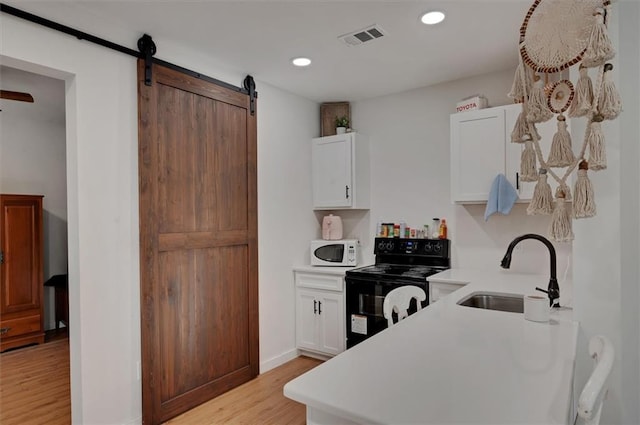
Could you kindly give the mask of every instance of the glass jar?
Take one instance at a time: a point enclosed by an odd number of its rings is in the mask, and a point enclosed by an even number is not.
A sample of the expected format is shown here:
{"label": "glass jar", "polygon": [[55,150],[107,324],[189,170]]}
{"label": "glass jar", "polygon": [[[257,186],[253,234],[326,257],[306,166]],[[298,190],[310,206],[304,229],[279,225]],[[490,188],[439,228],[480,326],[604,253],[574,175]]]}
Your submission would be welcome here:
{"label": "glass jar", "polygon": [[439,235],[440,223],[440,219],[438,218],[433,218],[432,220],[432,224],[430,227],[431,235],[430,233],[429,238],[434,239],[438,239]]}

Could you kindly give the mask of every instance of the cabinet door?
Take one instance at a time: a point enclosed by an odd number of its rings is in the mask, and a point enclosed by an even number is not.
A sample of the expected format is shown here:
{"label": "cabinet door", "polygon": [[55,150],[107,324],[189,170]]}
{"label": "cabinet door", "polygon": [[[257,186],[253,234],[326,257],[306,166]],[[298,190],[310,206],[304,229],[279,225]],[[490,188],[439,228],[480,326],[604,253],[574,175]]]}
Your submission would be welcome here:
{"label": "cabinet door", "polygon": [[2,314],[13,313],[29,310],[39,310],[41,306],[41,294],[43,290],[42,249],[42,197],[34,197],[18,195],[2,195],[1,216],[2,228],[0,232],[1,240],[1,249],[3,257],[0,268],[0,283],[2,292],[0,309]]}
{"label": "cabinet door", "polygon": [[345,313],[344,298],[343,294],[339,293],[320,292],[316,295],[319,303],[318,314],[318,318],[321,323],[320,327],[319,350],[328,354],[338,354],[345,350]]}
{"label": "cabinet door", "polygon": [[453,202],[478,202],[487,201],[492,183],[497,175],[505,172],[505,113],[504,108],[491,108],[481,110],[465,112],[451,115],[450,120],[451,144],[451,194]]}
{"label": "cabinet door", "polygon": [[352,203],[352,138],[351,134],[340,135],[313,139],[312,146],[312,176],[314,208],[333,207],[349,207]]}
{"label": "cabinet door", "polygon": [[319,321],[317,317],[318,306],[316,298],[317,291],[302,289],[296,289],[296,340],[298,348],[317,350],[320,348],[318,343],[319,335]]}

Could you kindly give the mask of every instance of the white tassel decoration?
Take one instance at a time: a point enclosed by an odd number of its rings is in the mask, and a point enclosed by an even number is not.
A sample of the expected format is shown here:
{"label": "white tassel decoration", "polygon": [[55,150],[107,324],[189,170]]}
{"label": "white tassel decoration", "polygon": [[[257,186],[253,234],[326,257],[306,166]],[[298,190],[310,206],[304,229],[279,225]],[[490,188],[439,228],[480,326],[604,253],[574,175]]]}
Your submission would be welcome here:
{"label": "white tassel decoration", "polygon": [[558,242],[568,242],[574,240],[574,235],[572,230],[571,211],[571,204],[566,202],[565,195],[562,190],[557,190],[556,195],[556,204],[553,212],[549,230],[549,235],[552,240]]}
{"label": "white tassel decoration", "polygon": [[531,139],[534,140],[538,141],[541,140],[541,137],[536,128],[535,124],[531,123],[529,125],[529,131],[528,133]]}
{"label": "white tassel decoration", "polygon": [[569,111],[569,117],[579,117],[587,115],[591,111],[593,103],[593,84],[588,74],[588,69],[581,64],[579,70],[580,76],[576,84],[575,95]]}
{"label": "white tassel decoration", "polygon": [[511,143],[525,143],[526,140],[530,139],[528,124],[526,120],[526,115],[524,109],[519,115],[516,121],[515,125],[511,134]]}
{"label": "white tassel decoration", "polygon": [[527,215],[551,215],[553,211],[553,197],[550,186],[547,181],[547,170],[540,168],[538,181],[534,189],[533,197],[527,208]]}
{"label": "white tassel decoration", "polygon": [[587,46],[586,50],[583,56],[583,64],[588,67],[596,67],[601,65],[615,56],[615,51],[611,42],[604,20],[605,11],[598,7],[594,18],[594,22]]}
{"label": "white tassel decoration", "polygon": [[526,118],[528,122],[537,123],[548,121],[553,115],[552,111],[548,109],[544,87],[544,82],[540,77],[536,76],[539,79],[535,81],[527,103],[527,113]]}
{"label": "white tassel decoration", "polygon": [[580,162],[577,174],[577,179],[574,190],[574,195],[573,208],[575,218],[588,218],[596,215],[596,208],[593,188],[587,174],[588,172],[588,163],[584,160]]}
{"label": "white tassel decoration", "polygon": [[556,133],[554,134],[547,163],[551,167],[565,167],[571,165],[575,160],[571,144],[571,138],[567,128],[566,120],[562,114],[558,116],[558,121],[557,125],[558,129]]}
{"label": "white tassel decoration", "polygon": [[598,105],[598,111],[605,119],[612,120],[618,116],[622,110],[621,97],[613,81],[611,70],[613,69],[613,65],[607,63],[604,67],[604,73],[602,86],[602,90],[600,94]]}
{"label": "white tassel decoration", "polygon": [[593,120],[589,125],[589,133],[587,141],[589,145],[589,157],[588,161],[590,169],[596,171],[602,170],[607,168],[607,164],[605,142],[601,127],[602,116],[596,115]]}
{"label": "white tassel decoration", "polygon": [[527,79],[525,67],[521,60],[516,70],[511,90],[508,94],[508,97],[512,98],[516,102],[522,102],[525,96],[525,86]]}
{"label": "white tassel decoration", "polygon": [[565,200],[570,201],[572,200],[571,191],[570,187],[567,185],[565,181],[561,181],[558,188],[557,187],[556,191],[561,190],[564,194],[564,196]]}
{"label": "white tassel decoration", "polygon": [[521,157],[521,161],[520,180],[527,182],[532,182],[538,180],[538,176],[536,168],[536,154],[533,146],[533,142],[531,140],[526,141],[525,148],[522,152]]}

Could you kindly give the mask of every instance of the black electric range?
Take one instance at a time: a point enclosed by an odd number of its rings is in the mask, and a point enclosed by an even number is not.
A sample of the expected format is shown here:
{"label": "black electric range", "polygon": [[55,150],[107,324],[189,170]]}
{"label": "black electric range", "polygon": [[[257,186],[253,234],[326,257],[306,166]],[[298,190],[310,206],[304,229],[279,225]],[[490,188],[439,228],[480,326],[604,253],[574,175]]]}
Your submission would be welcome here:
{"label": "black electric range", "polygon": [[[450,241],[438,239],[416,239],[376,238],[374,248],[375,264],[346,271],[346,318],[347,348],[350,348],[387,327],[387,322],[383,314],[383,302],[386,295],[398,286],[413,285],[422,288],[428,296],[421,306],[427,306],[429,291],[427,277],[450,268]],[[410,314],[418,310],[414,303],[409,310]]]}

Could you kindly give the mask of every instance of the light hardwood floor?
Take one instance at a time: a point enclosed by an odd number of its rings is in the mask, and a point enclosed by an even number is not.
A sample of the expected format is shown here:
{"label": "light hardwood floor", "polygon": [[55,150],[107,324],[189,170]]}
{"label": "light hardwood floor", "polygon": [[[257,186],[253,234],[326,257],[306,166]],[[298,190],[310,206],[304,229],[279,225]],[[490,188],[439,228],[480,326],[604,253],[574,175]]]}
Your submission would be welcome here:
{"label": "light hardwood floor", "polygon": [[[69,352],[68,339],[62,339],[40,345],[0,354],[0,425],[66,425],[71,424],[69,362]],[[294,425],[304,425],[306,420],[305,406],[283,397],[282,390],[285,383],[318,365],[321,361],[305,357],[300,357],[261,375],[255,379],[191,410],[167,422],[167,425],[261,424]]]}
{"label": "light hardwood floor", "polygon": [[66,425],[71,424],[69,358],[69,352],[68,339],[65,338],[39,345],[2,353],[0,357],[0,425]]}
{"label": "light hardwood floor", "polygon": [[300,357],[260,375],[256,378],[167,422],[166,425],[199,425],[240,424],[255,425],[259,424],[272,425],[304,425],[306,421],[306,411],[305,406],[284,397],[282,393],[283,386],[290,380],[317,366],[321,361],[305,357]]}

